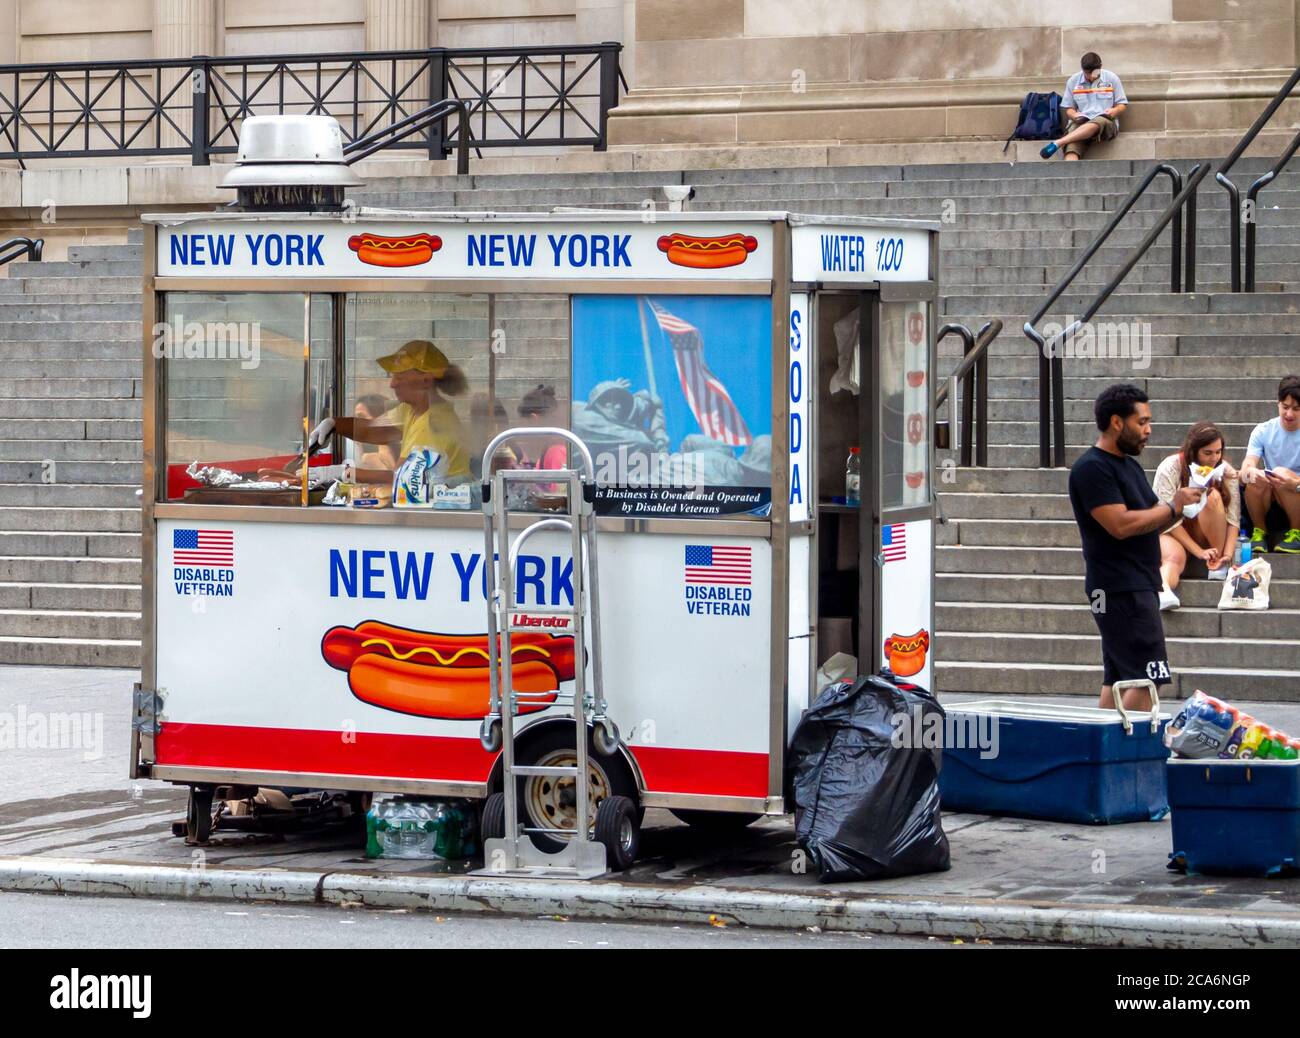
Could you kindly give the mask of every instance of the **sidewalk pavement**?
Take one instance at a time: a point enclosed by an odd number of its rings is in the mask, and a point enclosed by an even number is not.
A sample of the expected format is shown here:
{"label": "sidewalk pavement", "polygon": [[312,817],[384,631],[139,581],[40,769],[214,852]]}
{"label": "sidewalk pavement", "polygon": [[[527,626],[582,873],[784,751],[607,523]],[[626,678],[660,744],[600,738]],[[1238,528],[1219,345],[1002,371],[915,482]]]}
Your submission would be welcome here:
{"label": "sidewalk pavement", "polygon": [[[640,861],[628,872],[584,884],[561,881],[468,878],[472,863],[367,860],[355,836],[339,832],[281,837],[218,832],[206,848],[189,847],[170,835],[170,822],[184,816],[184,789],[125,779],[130,690],[135,677],[131,672],[0,667],[0,716],[35,710],[86,711],[103,716],[103,756],[87,760],[86,750],[0,749],[0,889],[324,902],[596,918],[721,922],[928,934],[961,939],[1038,940],[1119,946],[1300,946],[1300,883],[1294,880],[1184,876],[1165,867],[1171,847],[1169,821],[1098,827],[945,813],[953,866],[948,872],[863,883],[823,885],[803,869],[804,859],[794,842],[792,817],[766,819],[735,836],[709,837],[683,826],[664,810],[646,812]],[[1253,713],[1277,726],[1300,732],[1300,704],[1253,704]]]}

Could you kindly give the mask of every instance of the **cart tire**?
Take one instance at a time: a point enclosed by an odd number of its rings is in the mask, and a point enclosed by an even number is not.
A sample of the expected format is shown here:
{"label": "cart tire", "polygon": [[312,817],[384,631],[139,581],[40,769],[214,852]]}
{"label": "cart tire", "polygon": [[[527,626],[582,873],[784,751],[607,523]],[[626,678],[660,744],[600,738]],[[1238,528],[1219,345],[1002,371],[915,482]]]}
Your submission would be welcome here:
{"label": "cart tire", "polygon": [[505,838],[505,797],[503,793],[498,792],[490,795],[486,800],[482,809],[480,824],[480,844],[484,846],[487,840]]}
{"label": "cart tire", "polygon": [[670,813],[692,828],[700,831],[722,833],[740,831],[764,816],[760,814],[686,809],[670,809]]}
{"label": "cart tire", "polygon": [[206,786],[191,786],[187,804],[186,831],[187,843],[204,844],[208,842],[212,829],[212,818],[213,788]]}
{"label": "cart tire", "polygon": [[602,800],[596,811],[594,832],[595,840],[605,846],[608,867],[613,871],[625,871],[635,862],[639,849],[640,828],[635,805],[628,797],[613,795]]}
{"label": "cart tire", "polygon": [[[606,757],[595,752],[593,735],[588,731],[588,770],[599,776],[600,781],[593,793],[595,800],[592,819],[604,799],[617,795],[631,801],[635,811],[638,793],[635,779],[622,756]],[[546,812],[555,810],[558,791],[552,788],[548,797],[544,790],[533,787],[530,783],[540,782],[545,784],[547,780],[524,776],[517,780],[517,792],[521,823],[530,828],[560,828]],[[566,751],[571,762],[573,754],[573,726],[568,724],[549,727],[521,749],[519,764],[561,763]],[[553,838],[541,833],[528,833],[536,849],[546,853],[557,853],[567,846],[567,838]]]}

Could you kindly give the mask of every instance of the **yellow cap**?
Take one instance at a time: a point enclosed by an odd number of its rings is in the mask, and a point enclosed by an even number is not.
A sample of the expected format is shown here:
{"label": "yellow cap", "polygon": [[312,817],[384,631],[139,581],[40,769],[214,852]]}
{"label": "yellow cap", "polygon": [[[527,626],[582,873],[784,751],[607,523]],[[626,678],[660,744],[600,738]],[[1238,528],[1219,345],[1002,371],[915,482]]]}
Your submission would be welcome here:
{"label": "yellow cap", "polygon": [[418,371],[431,374],[436,378],[441,378],[446,372],[450,363],[447,357],[433,343],[426,340],[411,340],[404,344],[394,353],[377,359],[377,363],[389,374],[398,374],[409,371]]}

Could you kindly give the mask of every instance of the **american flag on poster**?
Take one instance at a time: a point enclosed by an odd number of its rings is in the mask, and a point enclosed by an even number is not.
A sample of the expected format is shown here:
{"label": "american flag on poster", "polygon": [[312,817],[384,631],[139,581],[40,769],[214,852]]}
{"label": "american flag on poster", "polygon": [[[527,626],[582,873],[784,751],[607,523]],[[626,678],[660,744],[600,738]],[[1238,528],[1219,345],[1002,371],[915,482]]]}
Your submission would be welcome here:
{"label": "american flag on poster", "polygon": [[178,565],[223,567],[234,568],[234,531],[177,528],[173,532],[173,564]]}
{"label": "american flag on poster", "polygon": [[648,305],[660,327],[667,334],[672,347],[679,380],[689,406],[703,433],[710,438],[731,446],[745,447],[751,444],[751,435],[744,420],[724,385],[708,367],[704,360],[702,338],[695,327],[665,310],[662,306],[647,300]]}
{"label": "american flag on poster", "polygon": [[686,584],[705,584],[749,586],[752,580],[752,548],[709,545],[685,545],[684,574]]}
{"label": "american flag on poster", "polygon": [[882,554],[885,562],[906,560],[906,524],[902,523],[885,525],[881,532]]}

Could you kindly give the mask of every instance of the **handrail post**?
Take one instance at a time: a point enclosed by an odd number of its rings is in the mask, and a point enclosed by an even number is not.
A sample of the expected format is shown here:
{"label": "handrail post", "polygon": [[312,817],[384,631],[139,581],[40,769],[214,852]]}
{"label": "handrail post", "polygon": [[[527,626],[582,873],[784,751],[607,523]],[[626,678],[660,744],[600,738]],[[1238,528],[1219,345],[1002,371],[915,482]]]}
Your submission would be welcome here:
{"label": "handrail post", "polygon": [[1220,171],[1216,176],[1216,181],[1223,185],[1228,192],[1230,216],[1229,237],[1230,288],[1232,292],[1239,292],[1241,288],[1240,257],[1241,253],[1240,226],[1240,193],[1238,187]]}
{"label": "handrail post", "polygon": [[192,99],[191,140],[191,161],[193,166],[206,166],[210,164],[208,149],[210,96],[210,76],[209,59],[206,55],[194,56],[190,71]]}
{"label": "handrail post", "polygon": [[[980,467],[988,467],[988,419],[989,397],[989,367],[988,350],[986,346],[976,361],[975,395],[977,402],[976,431],[976,464]],[[991,321],[981,329],[979,337],[982,341],[991,326]]]}
{"label": "handrail post", "polygon": [[[467,102],[461,102],[457,104],[458,118],[457,165],[457,175],[468,175],[469,169],[470,120]],[[439,120],[437,124],[441,127],[445,124],[445,120]]]}
{"label": "handrail post", "polygon": [[[1181,292],[1181,261],[1183,228],[1181,207],[1176,207],[1171,225],[1171,292],[1177,294]],[[1171,182],[1171,204],[1175,203],[1182,189],[1182,177],[1174,167],[1166,166]]]}
{"label": "handrail post", "polygon": [[[447,49],[438,47],[429,49],[429,105],[434,105],[446,98],[447,74]],[[429,126],[428,139],[428,156],[431,161],[439,161],[445,158],[448,152],[445,129],[445,120],[438,120]],[[461,120],[461,135],[464,136],[465,120]]]}
{"label": "handrail post", "polygon": [[[1185,274],[1183,284],[1184,292],[1194,293],[1196,289],[1197,212],[1197,192],[1193,191],[1186,199],[1185,256]],[[1202,167],[1198,163],[1188,174],[1189,179],[1195,177]]]}
{"label": "handrail post", "polygon": [[619,60],[621,45],[615,42],[605,41],[600,56],[600,88],[598,138],[594,151],[606,151],[608,142],[608,121],[609,111],[618,105],[619,75]]}

